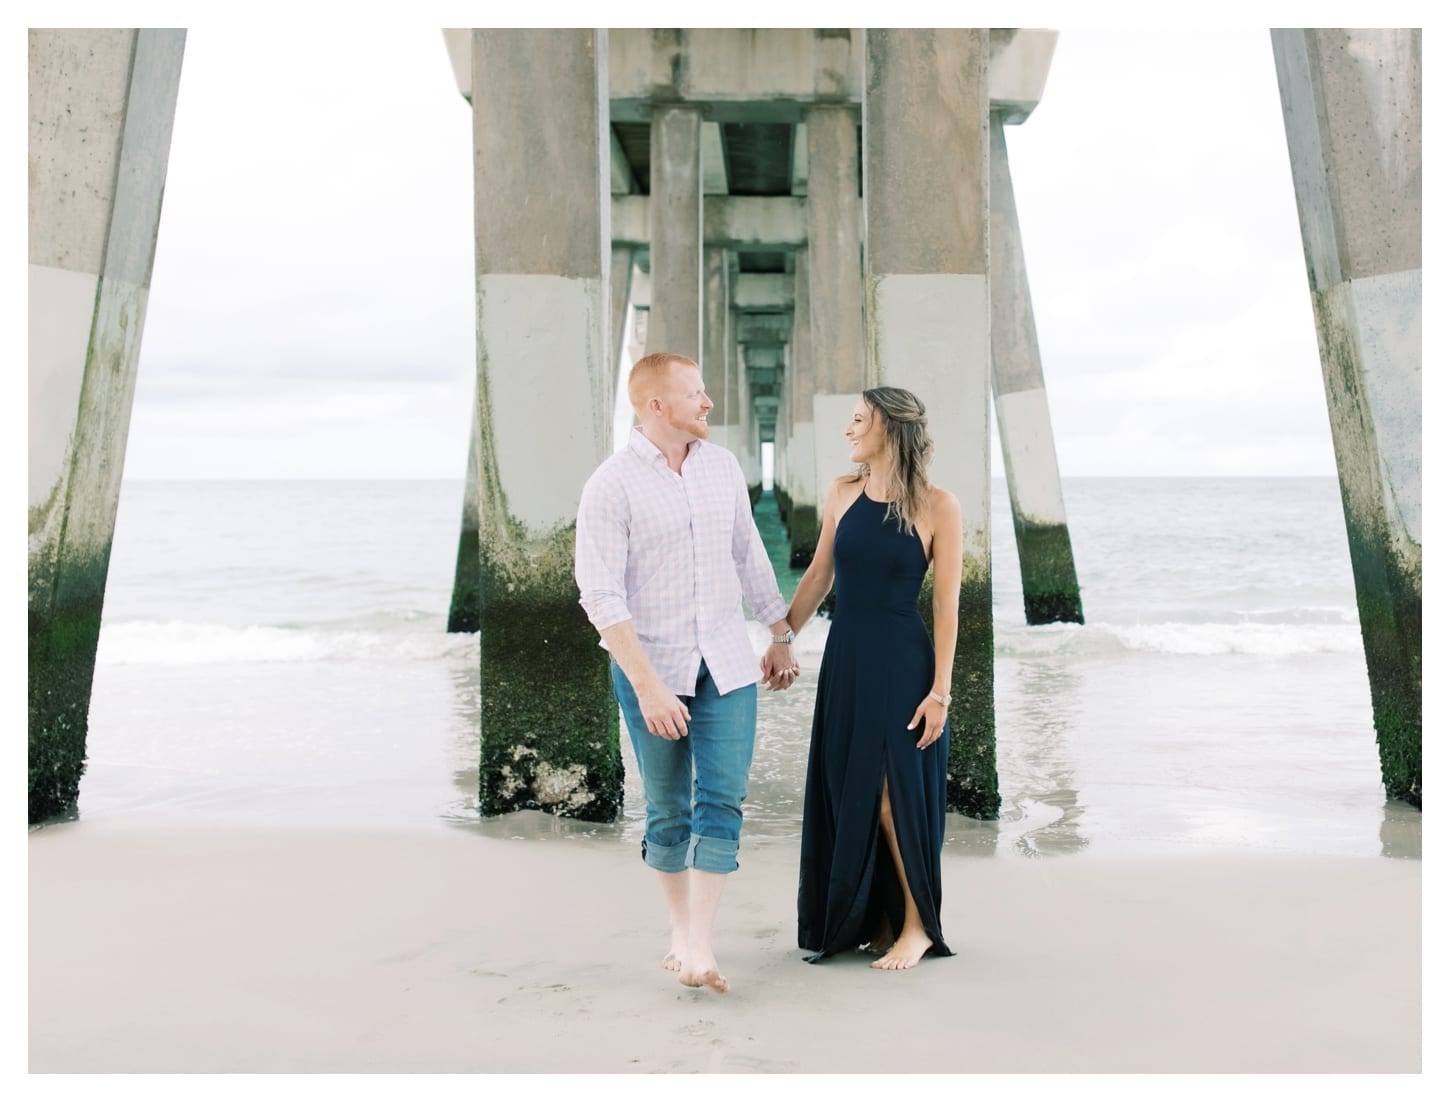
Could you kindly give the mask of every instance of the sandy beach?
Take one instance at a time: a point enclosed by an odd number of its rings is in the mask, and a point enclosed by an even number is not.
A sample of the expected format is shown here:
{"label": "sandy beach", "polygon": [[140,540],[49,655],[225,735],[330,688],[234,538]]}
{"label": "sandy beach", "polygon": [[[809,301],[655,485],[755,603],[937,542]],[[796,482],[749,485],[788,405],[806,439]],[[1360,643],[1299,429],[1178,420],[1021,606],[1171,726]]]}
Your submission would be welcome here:
{"label": "sandy beach", "polygon": [[37,1072],[1416,1072],[1421,1068],[1421,862],[1378,858],[1191,853],[1182,856],[944,857],[944,931],[958,955],[894,975],[873,971],[860,953],[808,967],[795,944],[795,852],[783,842],[745,843],[721,910],[717,955],[735,990],[724,996],[685,989],[657,965],[665,947],[662,901],[632,846],[575,834],[513,842],[455,827],[380,831],[78,822],[32,832],[29,839],[29,1070]]}

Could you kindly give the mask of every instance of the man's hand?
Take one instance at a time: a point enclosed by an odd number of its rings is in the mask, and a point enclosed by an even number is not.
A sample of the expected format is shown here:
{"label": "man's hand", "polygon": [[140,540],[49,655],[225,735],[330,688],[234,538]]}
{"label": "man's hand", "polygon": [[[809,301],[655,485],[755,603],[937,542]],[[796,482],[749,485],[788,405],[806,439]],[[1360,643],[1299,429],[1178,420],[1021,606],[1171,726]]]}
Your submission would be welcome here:
{"label": "man's hand", "polygon": [[671,740],[677,740],[687,735],[690,713],[680,698],[671,692],[657,676],[641,691],[637,690],[636,695],[648,731],[652,734]]}
{"label": "man's hand", "polygon": [[782,643],[771,643],[761,660],[762,681],[771,691],[782,690],[793,684],[800,672],[799,662],[795,659],[791,645]]}

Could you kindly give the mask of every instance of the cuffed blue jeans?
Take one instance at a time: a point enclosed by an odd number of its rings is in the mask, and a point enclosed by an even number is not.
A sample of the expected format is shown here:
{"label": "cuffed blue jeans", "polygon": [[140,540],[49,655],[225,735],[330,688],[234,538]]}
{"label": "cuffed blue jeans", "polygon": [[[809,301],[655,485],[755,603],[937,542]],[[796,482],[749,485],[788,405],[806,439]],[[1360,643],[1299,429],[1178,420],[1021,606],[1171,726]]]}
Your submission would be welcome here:
{"label": "cuffed blue jeans", "polygon": [[744,800],[755,739],[757,688],[754,683],[721,695],[702,661],[693,697],[680,697],[690,712],[687,736],[676,741],[649,733],[634,691],[619,665],[611,659],[611,674],[615,696],[622,710],[643,783],[646,808],[646,823],[642,855],[646,865],[669,874],[690,867],[716,874],[736,871]]}

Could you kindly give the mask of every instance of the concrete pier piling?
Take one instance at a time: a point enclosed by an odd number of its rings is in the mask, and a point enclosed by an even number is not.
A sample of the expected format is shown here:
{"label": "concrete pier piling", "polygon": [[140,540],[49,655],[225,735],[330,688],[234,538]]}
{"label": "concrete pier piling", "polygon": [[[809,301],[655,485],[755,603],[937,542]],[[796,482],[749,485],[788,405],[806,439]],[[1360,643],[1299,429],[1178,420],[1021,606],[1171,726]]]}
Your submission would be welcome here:
{"label": "concrete pier piling", "polygon": [[788,393],[789,422],[781,422],[788,433],[787,515],[785,520],[790,546],[789,566],[802,569],[811,561],[820,532],[819,496],[815,468],[816,448],[813,397],[819,385],[815,352],[810,272],[814,266],[812,256],[803,253],[796,257],[794,308],[791,340],[784,388]]}
{"label": "concrete pier piling", "polygon": [[610,265],[611,323],[611,337],[606,366],[612,383],[625,355],[628,334],[627,329],[631,300],[631,291],[635,265],[634,248],[616,245],[612,248]]}
{"label": "concrete pier piling", "polygon": [[485,816],[529,808],[594,821],[613,821],[623,805],[623,773],[616,706],[610,691],[606,656],[579,604],[573,576],[574,521],[580,488],[608,450],[611,410],[609,249],[607,221],[610,161],[606,85],[607,33],[596,30],[473,30],[471,36],[478,325],[477,441],[481,684],[480,810]]}
{"label": "concrete pier piling", "polygon": [[1043,375],[1001,112],[993,111],[991,121],[991,349],[993,393],[1023,584],[1023,599],[1027,623],[1083,622],[1083,611],[1069,533]]}
{"label": "concrete pier piling", "polygon": [[28,816],[30,823],[74,812],[85,761],[88,714],[104,595],[163,195],[185,39],[183,30],[65,30],[29,31],[29,305]]}
{"label": "concrete pier piling", "polygon": [[712,438],[722,446],[726,446],[723,431],[718,438],[714,434],[722,429],[727,407],[728,354],[727,341],[729,333],[729,265],[726,249],[709,246],[704,253],[701,355],[699,361],[705,390],[716,406],[709,417],[713,427]]}
{"label": "concrete pier piling", "polygon": [[470,438],[465,476],[465,489],[461,513],[460,530],[455,569],[455,577],[446,629],[448,633],[473,633],[480,629],[478,576],[479,558],[478,517],[478,444],[477,397],[475,392]]}
{"label": "concrete pier piling", "polygon": [[[756,450],[748,439],[746,408],[749,403],[749,387],[739,351],[737,314],[731,304],[727,285],[726,293],[725,338],[723,352],[725,363],[725,381],[722,395],[715,399],[718,407],[722,446],[729,448],[736,457],[747,477],[747,485],[751,486],[751,461],[755,461],[756,472],[752,489],[758,494],[760,482],[759,467]],[[734,269],[738,262],[733,255],[727,254],[725,276],[728,284],[734,277]]]}
{"label": "concrete pier piling", "polygon": [[811,260],[809,281],[811,350],[816,367],[817,393],[859,395],[865,384],[864,324],[861,267],[861,207],[858,172],[857,111],[844,105],[813,107],[805,113],[808,148],[808,247]]}
{"label": "concrete pier piling", "polygon": [[[741,425],[742,451],[741,461],[746,480],[752,508],[763,492],[763,473],[761,459],[761,438],[749,381],[749,373],[745,366],[744,350],[738,342],[732,345],[734,361],[736,368],[736,392],[739,402]],[[738,323],[738,312],[732,309],[732,324]]]}
{"label": "concrete pier piling", "polygon": [[[936,450],[932,479],[960,498],[964,536],[958,636],[952,691],[948,802],[955,811],[981,818],[995,818],[999,810],[994,721],[988,441],[989,341],[988,199],[989,167],[988,31],[987,30],[867,30],[864,108],[864,184],[866,207],[866,317],[867,383],[905,386],[924,401]],[[930,613],[930,584],[922,602]]]}
{"label": "concrete pier piling", "polygon": [[1384,785],[1387,796],[1420,806],[1422,767],[1421,574],[1422,544],[1421,432],[1421,111],[1421,33],[1418,29],[1374,30],[1289,29],[1271,34],[1352,563]]}
{"label": "concrete pier piling", "polygon": [[700,362],[702,338],[702,244],[701,111],[697,106],[656,106],[650,132],[649,258],[652,294],[650,324],[647,337],[647,353],[673,352]]}

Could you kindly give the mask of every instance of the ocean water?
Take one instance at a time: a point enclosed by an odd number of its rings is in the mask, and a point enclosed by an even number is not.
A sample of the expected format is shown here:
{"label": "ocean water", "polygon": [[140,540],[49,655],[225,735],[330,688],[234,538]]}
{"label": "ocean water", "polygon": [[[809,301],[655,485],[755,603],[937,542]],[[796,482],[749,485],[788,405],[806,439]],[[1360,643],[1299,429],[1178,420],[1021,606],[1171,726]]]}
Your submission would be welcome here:
{"label": "ocean water", "polygon": [[[963,854],[1033,856],[1087,852],[1243,851],[1420,856],[1419,812],[1383,796],[1338,488],[1333,478],[1283,479],[1065,479],[1064,487],[1087,624],[1026,627],[1005,484],[994,484],[992,521],[1000,819],[989,823],[951,815],[948,847]],[[548,834],[635,846],[642,829],[641,793],[627,746],[626,812],[617,825],[582,824],[530,812],[481,821],[477,813],[478,637],[445,634],[462,497],[462,482],[126,482],[121,495],[95,679],[80,818],[457,827],[510,837]],[[745,831],[750,844],[796,844],[816,669],[830,623],[819,619],[801,634],[802,681],[784,693],[763,693]],[[750,625],[761,650],[766,630]]]}

